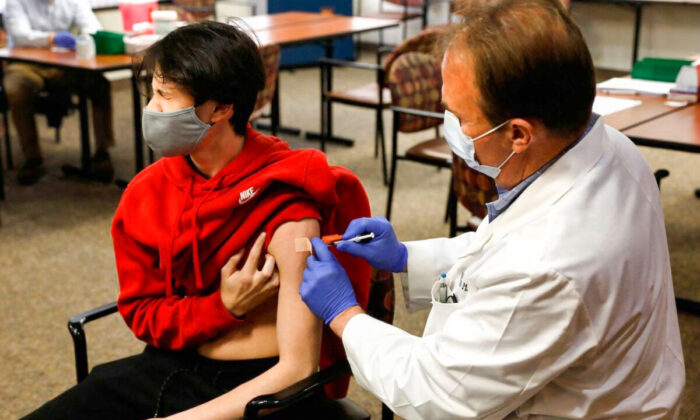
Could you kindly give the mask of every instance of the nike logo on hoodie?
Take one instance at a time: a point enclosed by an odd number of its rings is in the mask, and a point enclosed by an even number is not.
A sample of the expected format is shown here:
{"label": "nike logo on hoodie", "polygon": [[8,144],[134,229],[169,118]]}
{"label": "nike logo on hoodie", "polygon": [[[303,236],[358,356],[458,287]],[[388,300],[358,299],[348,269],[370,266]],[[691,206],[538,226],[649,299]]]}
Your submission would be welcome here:
{"label": "nike logo on hoodie", "polygon": [[251,187],[241,192],[240,195],[238,202],[239,205],[242,205],[254,198],[258,191],[253,187]]}

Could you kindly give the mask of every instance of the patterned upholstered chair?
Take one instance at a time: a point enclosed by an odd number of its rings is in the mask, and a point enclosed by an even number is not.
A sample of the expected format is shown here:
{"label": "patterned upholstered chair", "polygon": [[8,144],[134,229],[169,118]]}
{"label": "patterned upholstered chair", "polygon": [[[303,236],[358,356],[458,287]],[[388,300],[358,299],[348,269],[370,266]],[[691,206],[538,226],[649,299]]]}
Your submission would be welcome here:
{"label": "patterned upholstered chair", "polygon": [[[266,105],[273,101],[278,82],[280,58],[280,47],[276,45],[269,45],[260,47],[260,52],[262,59],[266,77],[265,88],[259,92],[253,113],[251,115],[250,120],[252,121],[265,116],[263,112]],[[272,134],[276,136],[279,125],[279,116],[276,111],[276,107],[272,107],[272,113],[270,116],[272,121],[271,128]]]}
{"label": "patterned upholstered chair", "polygon": [[[387,78],[387,84],[391,92],[393,117],[391,157],[391,172],[387,202],[386,217],[390,220],[398,161],[405,160],[450,169],[452,164],[452,154],[448,145],[439,134],[439,128],[443,120],[443,108],[441,102],[441,63],[435,55],[411,52],[403,54],[395,60]],[[435,128],[435,137],[412,146],[403,154],[398,153],[398,134],[418,132]],[[452,200],[452,189],[449,188],[450,200]]]}
{"label": "patterned upholstered chair", "polygon": [[[281,391],[274,394],[262,395],[255,398],[248,403],[245,410],[245,419],[265,418],[258,412],[270,408],[285,408],[318,394],[326,384],[351,373],[348,362],[343,360],[319,371]],[[87,344],[84,325],[117,312],[117,302],[112,302],[107,304],[81,313],[70,318],[67,326],[73,340],[77,383],[81,382],[88,374],[88,361]],[[393,323],[395,300],[393,275],[390,271],[372,269],[367,313],[380,320],[389,323]],[[337,420],[370,420],[370,415],[358,405],[347,398],[335,400],[328,399],[323,408],[324,418],[333,418]],[[382,404],[382,420],[388,420],[393,419],[393,412]],[[319,413],[311,413],[308,418],[319,418]]]}
{"label": "patterned upholstered chair", "polygon": [[[482,219],[487,216],[486,203],[496,200],[498,197],[493,179],[468,167],[463,159],[453,154],[452,165],[454,200],[450,201],[449,208],[450,230],[450,237],[455,236],[457,232],[464,231],[476,230]],[[470,215],[465,225],[458,226],[457,204],[461,204],[465,209],[469,211]]]}
{"label": "patterned upholstered chair", "polygon": [[[344,61],[335,59],[320,59],[323,81],[321,99],[323,106],[323,110],[321,118],[321,150],[325,150],[325,142],[333,136],[332,123],[332,103],[339,103],[375,110],[375,158],[380,148],[382,153],[382,167],[385,184],[388,183],[382,111],[389,108],[392,100],[391,92],[386,85],[385,78],[395,60],[403,54],[409,52],[419,52],[430,53],[446,28],[445,26],[435,26],[427,29],[393,49],[381,66],[381,55],[377,55],[377,64]],[[376,82],[344,90],[332,90],[332,67],[352,67],[376,72]]]}

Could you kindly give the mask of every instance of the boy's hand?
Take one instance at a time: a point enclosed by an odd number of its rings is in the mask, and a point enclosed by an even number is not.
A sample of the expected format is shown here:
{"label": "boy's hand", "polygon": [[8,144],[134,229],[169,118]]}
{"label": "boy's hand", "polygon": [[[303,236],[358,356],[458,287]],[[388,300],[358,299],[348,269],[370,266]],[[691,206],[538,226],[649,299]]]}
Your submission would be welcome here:
{"label": "boy's hand", "polygon": [[256,240],[241,270],[236,269],[244,251],[242,250],[232,256],[221,270],[221,286],[220,290],[222,302],[232,315],[241,318],[248,312],[277,293],[279,286],[279,274],[275,267],[275,261],[272,255],[265,254],[265,262],[262,269],[258,270],[258,264],[265,240],[264,231]]}

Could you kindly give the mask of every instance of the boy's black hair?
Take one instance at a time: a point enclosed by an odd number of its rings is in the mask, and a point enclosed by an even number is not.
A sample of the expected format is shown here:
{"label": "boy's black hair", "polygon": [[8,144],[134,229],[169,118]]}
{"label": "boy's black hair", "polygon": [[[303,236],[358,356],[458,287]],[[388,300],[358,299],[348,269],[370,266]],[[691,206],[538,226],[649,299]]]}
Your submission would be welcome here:
{"label": "boy's black hair", "polygon": [[258,46],[253,40],[240,26],[212,21],[204,21],[176,29],[148,48],[137,65],[137,75],[146,72],[149,84],[157,68],[155,76],[174,83],[185,90],[195,98],[195,107],[209,100],[214,100],[222,104],[232,104],[234,112],[230,122],[235,132],[240,135],[245,135],[248,120],[254,109],[258,92],[265,87],[265,74]]}

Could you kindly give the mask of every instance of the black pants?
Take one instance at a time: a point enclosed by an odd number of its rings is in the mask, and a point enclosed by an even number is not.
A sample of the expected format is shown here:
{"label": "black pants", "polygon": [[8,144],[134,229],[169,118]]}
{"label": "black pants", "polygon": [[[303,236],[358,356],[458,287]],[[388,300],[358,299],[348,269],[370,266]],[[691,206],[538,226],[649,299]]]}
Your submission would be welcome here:
{"label": "black pants", "polygon": [[[202,357],[192,350],[175,351],[161,350],[148,346],[141,354],[96,366],[84,380],[25,417],[27,419],[144,419],[152,417],[164,417],[196,406],[212,399],[259,375],[277,363],[278,358],[272,358],[237,361],[217,361]],[[294,409],[295,412],[306,411],[305,418],[309,418],[308,412],[322,395]],[[296,414],[286,410],[275,413],[274,418],[295,418]]]}

